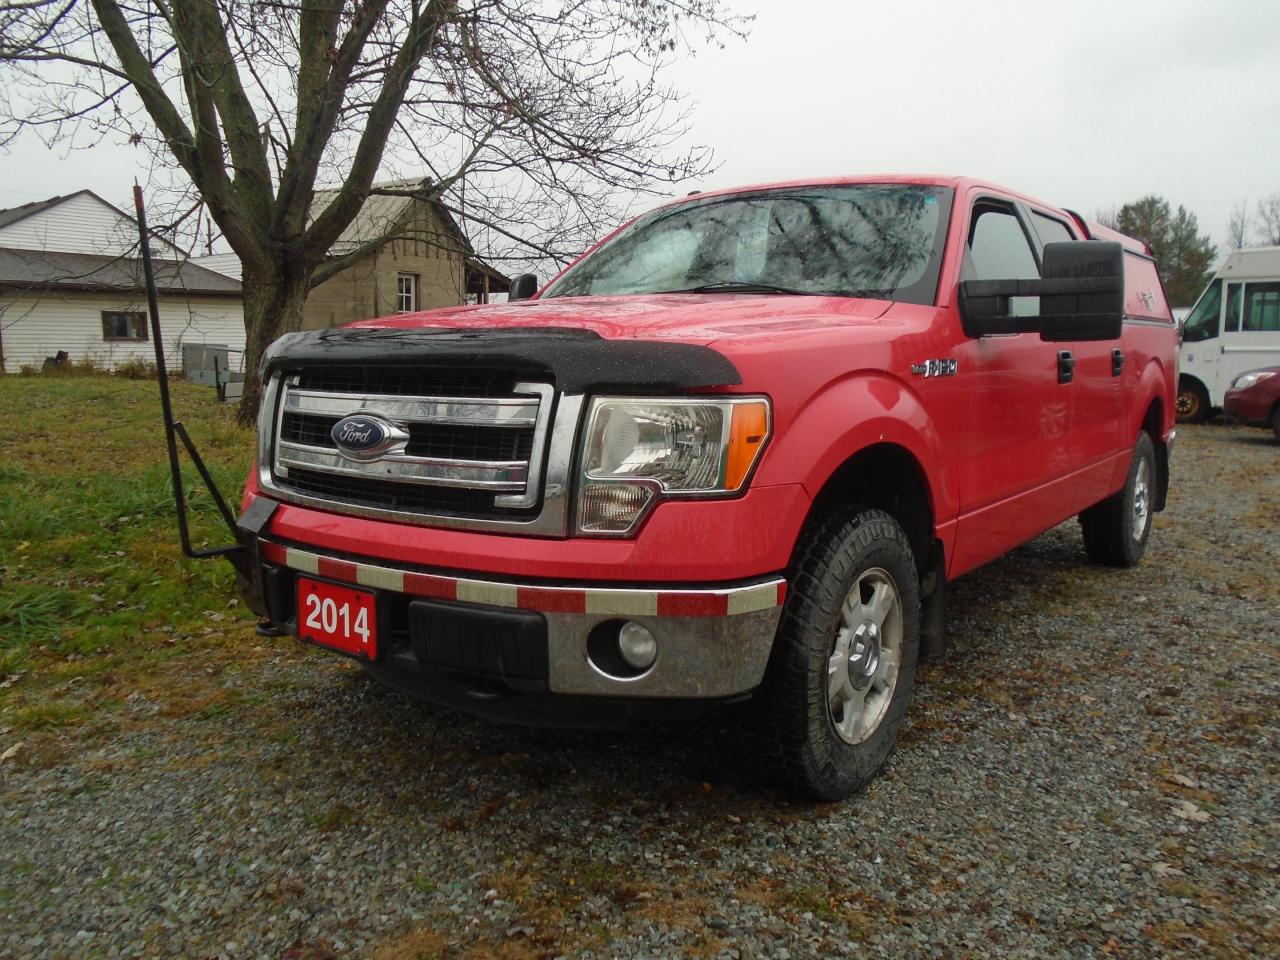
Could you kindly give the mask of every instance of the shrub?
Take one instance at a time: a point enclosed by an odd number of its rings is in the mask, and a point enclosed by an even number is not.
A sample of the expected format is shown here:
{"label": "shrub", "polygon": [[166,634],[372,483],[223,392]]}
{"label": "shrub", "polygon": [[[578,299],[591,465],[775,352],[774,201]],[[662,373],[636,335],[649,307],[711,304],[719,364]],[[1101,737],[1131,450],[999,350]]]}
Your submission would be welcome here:
{"label": "shrub", "polygon": [[116,367],[114,372],[116,376],[132,380],[155,380],[159,376],[155,363],[135,358],[124,362]]}

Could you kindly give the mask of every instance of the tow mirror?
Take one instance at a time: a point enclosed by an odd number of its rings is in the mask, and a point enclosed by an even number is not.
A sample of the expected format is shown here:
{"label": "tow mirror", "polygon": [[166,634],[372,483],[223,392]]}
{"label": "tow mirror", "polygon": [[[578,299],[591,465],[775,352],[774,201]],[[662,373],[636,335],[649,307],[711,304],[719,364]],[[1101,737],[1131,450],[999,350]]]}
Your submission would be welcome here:
{"label": "tow mirror", "polygon": [[526,300],[531,298],[538,292],[538,281],[536,275],[529,273],[518,275],[511,285],[508,296],[509,301]]}
{"label": "tow mirror", "polygon": [[[1120,338],[1124,309],[1123,247],[1117,242],[1071,241],[1045,244],[1041,279],[995,280],[967,280],[959,283],[959,304],[964,332],[970,337],[1035,331],[1044,341],[1108,340]],[[1040,297],[1039,315],[1010,316],[1010,299],[1016,297]]]}

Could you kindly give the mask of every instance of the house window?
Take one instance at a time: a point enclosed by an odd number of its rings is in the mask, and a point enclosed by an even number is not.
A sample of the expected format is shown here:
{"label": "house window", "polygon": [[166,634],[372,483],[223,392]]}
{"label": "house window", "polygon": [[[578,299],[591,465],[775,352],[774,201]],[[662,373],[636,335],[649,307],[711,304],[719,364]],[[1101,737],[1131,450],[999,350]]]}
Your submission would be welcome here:
{"label": "house window", "polygon": [[121,311],[102,311],[103,340],[114,341],[118,340],[129,341],[146,341],[148,337],[147,319],[145,312]]}
{"label": "house window", "polygon": [[399,313],[408,313],[418,310],[418,275],[401,273],[397,275],[397,308]]}

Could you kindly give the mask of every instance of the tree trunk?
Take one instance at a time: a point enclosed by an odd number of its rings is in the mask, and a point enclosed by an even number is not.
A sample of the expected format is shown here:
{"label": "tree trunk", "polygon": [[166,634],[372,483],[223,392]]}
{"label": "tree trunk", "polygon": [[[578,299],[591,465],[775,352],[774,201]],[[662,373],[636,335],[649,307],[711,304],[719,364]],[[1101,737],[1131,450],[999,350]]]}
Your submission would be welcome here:
{"label": "tree trunk", "polygon": [[246,333],[245,376],[244,390],[237,414],[237,421],[243,426],[253,426],[256,422],[263,384],[257,372],[263,355],[272,342],[284,333],[298,331],[301,327],[311,269],[292,271],[260,271],[249,268],[247,264],[241,280]]}

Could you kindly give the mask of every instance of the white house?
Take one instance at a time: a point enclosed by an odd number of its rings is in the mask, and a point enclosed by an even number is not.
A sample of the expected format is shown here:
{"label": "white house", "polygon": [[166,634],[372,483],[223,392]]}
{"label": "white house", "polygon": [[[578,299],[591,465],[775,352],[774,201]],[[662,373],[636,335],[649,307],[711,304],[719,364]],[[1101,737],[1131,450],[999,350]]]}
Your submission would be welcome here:
{"label": "white house", "polygon": [[[13,374],[25,366],[41,367],[45,359],[65,351],[72,360],[91,359],[110,369],[130,359],[154,359],[135,219],[87,189],[76,193],[0,211],[0,371]],[[179,369],[184,344],[223,345],[239,355],[245,341],[240,281],[189,261],[186,252],[155,236],[151,241],[166,358],[171,369]]]}

